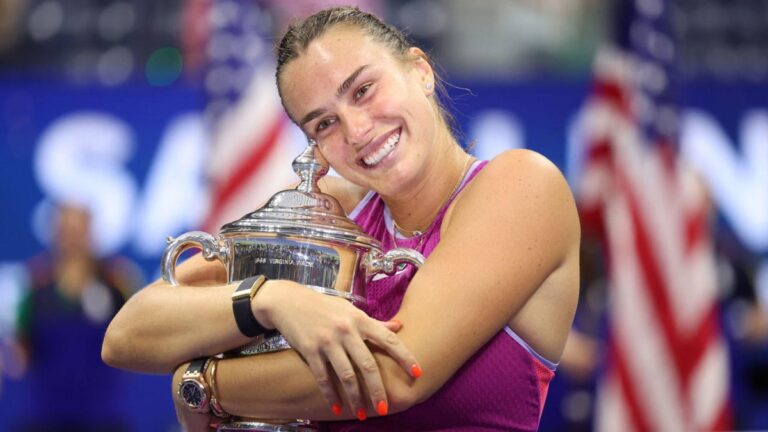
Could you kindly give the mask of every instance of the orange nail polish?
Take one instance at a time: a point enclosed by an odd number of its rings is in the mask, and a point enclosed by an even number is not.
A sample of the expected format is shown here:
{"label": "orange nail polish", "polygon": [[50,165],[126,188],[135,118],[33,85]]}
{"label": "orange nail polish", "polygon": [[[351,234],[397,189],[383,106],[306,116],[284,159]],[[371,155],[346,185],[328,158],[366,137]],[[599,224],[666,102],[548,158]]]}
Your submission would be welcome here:
{"label": "orange nail polish", "polygon": [[422,370],[418,364],[413,364],[411,367],[411,374],[414,378],[418,378],[421,377],[422,373]]}
{"label": "orange nail polish", "polygon": [[359,408],[356,413],[359,420],[362,421],[366,420],[367,417],[366,413],[365,408]]}
{"label": "orange nail polish", "polygon": [[337,403],[335,403],[331,406],[332,412],[333,410],[334,415],[339,416],[340,416],[342,411],[342,407]]}
{"label": "orange nail polish", "polygon": [[387,415],[388,411],[388,405],[386,401],[382,400],[383,401],[379,401],[376,407],[377,412],[380,416],[384,416]]}

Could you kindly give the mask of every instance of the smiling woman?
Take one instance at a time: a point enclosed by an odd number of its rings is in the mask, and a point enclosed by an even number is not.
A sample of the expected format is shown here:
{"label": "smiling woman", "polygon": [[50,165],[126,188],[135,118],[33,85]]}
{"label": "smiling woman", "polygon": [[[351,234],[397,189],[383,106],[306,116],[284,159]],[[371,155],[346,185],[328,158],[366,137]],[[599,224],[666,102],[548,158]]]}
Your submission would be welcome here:
{"label": "smiling woman", "polygon": [[134,296],[116,317],[106,335],[103,356],[109,364],[139,371],[175,371],[174,392],[191,359],[204,370],[202,380],[209,389],[215,377],[215,415],[204,409],[190,410],[175,392],[180,419],[189,430],[205,430],[224,413],[257,418],[311,418],[329,430],[536,430],[548,388],[571,325],[578,294],[579,224],[572,196],[559,170],[542,156],[526,150],[512,150],[489,161],[476,161],[457,144],[435,90],[440,84],[426,53],[408,44],[402,33],[354,7],[323,10],[290,28],[278,47],[277,82],[284,108],[343,179],[324,180],[323,191],[336,196],[349,216],[386,249],[404,246],[418,249],[428,259],[417,273],[409,269],[371,282],[367,288],[370,317],[343,300],[321,295],[291,281],[269,280],[252,291],[251,310],[258,326],[279,330],[295,349],[266,355],[212,361],[214,367],[206,369],[203,359],[246,344],[250,338],[239,331],[229,301],[236,284],[226,285],[223,268],[195,257],[177,269],[180,288],[158,281]]}

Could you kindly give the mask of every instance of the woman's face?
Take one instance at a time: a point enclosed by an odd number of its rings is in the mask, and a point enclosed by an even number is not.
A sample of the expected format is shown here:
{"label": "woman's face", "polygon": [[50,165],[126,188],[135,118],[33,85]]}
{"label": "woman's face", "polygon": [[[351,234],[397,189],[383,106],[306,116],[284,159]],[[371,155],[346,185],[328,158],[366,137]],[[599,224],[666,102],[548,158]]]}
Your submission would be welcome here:
{"label": "woman's face", "polygon": [[312,42],[301,56],[286,65],[280,77],[280,83],[285,106],[289,114],[309,137],[315,139],[323,155],[340,175],[357,184],[386,195],[393,195],[412,184],[428,163],[430,154],[435,150],[435,140],[438,122],[432,99],[434,76],[428,62],[418,55],[405,62],[395,58],[387,47],[370,39],[359,29],[339,26],[330,30]]}

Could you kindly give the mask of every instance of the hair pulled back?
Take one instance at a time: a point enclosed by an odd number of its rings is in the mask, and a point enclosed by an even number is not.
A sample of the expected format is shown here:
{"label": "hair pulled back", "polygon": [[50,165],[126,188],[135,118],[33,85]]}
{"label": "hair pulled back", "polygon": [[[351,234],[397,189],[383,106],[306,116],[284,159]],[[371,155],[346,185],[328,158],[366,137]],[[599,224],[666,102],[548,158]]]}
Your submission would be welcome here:
{"label": "hair pulled back", "polygon": [[[282,92],[280,88],[280,76],[286,65],[303,54],[311,42],[325,34],[328,30],[338,25],[350,26],[359,29],[373,40],[389,48],[394,56],[401,61],[407,62],[409,58],[409,48],[413,46],[403,32],[393,26],[387,24],[374,15],[351,6],[345,6],[325,9],[289,26],[286,32],[276,49],[277,60],[276,75],[278,90],[283,101]],[[443,101],[448,99],[444,84],[433,65],[433,70],[435,74],[435,84],[437,97],[435,98],[436,106],[445,124],[453,135],[455,122],[450,113],[445,109]],[[431,59],[425,59],[432,64]]]}

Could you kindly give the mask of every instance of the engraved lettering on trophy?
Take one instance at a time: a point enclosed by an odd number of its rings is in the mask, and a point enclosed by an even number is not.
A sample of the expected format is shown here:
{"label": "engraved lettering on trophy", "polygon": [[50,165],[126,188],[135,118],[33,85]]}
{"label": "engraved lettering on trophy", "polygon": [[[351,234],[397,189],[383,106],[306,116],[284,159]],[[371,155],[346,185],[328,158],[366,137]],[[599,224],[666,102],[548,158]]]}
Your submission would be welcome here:
{"label": "engraved lettering on trophy", "polygon": [[269,264],[290,265],[294,265],[306,267],[313,267],[315,262],[307,261],[299,261],[291,259],[270,258]]}

